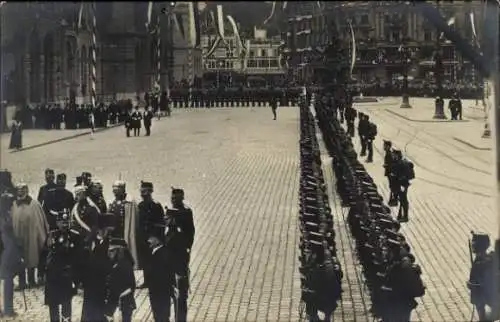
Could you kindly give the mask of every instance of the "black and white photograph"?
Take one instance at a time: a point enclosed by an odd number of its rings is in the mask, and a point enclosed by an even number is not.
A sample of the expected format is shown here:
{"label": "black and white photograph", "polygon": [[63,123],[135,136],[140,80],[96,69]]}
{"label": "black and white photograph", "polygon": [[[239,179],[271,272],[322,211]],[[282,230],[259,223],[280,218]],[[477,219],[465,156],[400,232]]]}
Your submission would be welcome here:
{"label": "black and white photograph", "polygon": [[431,1],[276,1],[100,2],[0,1],[0,321],[35,322],[274,322],[497,322],[500,315],[500,0]]}

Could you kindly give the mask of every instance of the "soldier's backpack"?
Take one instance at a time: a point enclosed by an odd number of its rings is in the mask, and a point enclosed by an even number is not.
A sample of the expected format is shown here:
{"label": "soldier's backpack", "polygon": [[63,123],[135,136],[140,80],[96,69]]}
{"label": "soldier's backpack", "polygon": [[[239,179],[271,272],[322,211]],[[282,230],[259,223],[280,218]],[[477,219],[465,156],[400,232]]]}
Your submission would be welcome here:
{"label": "soldier's backpack", "polygon": [[378,133],[377,131],[377,127],[376,124],[370,122],[368,126],[368,133],[370,137],[375,138]]}
{"label": "soldier's backpack", "polygon": [[413,180],[415,177],[414,164],[410,161],[406,159],[404,161],[405,166],[406,176],[408,180]]}
{"label": "soldier's backpack", "polygon": [[424,296],[426,288],[421,277],[420,267],[414,265],[408,273],[405,277],[407,294],[415,298]]}

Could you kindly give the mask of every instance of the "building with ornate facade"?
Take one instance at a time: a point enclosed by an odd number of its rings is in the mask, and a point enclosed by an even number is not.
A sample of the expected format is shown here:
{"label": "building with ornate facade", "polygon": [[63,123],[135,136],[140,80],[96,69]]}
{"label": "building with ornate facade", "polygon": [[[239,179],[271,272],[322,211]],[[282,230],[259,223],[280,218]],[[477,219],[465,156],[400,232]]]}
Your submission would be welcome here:
{"label": "building with ornate facade", "polygon": [[[356,59],[353,77],[361,82],[384,82],[391,83],[400,78],[407,67],[409,76],[415,80],[432,79],[434,67],[434,56],[438,43],[443,56],[444,80],[450,82],[464,81],[469,82],[478,82],[479,78],[471,63],[464,59],[446,39],[437,40],[442,37],[423,17],[409,6],[402,2],[376,1],[345,2],[289,2],[285,14],[288,24],[285,37],[287,56],[291,72],[296,79],[307,81],[314,81],[314,64],[321,64],[320,54],[328,44],[333,31],[343,39],[345,46],[350,47],[351,35],[348,21],[351,21],[356,41]],[[467,39],[472,39],[470,12],[474,13],[476,24],[481,20],[481,7],[480,2],[440,2],[440,10],[445,18],[455,20],[453,27]],[[408,53],[408,60],[403,58],[402,52]],[[479,41],[481,36],[478,28]]]}
{"label": "building with ornate facade", "polygon": [[212,54],[207,56],[210,46],[217,37],[215,33],[206,33],[202,35],[201,42],[204,55],[204,59],[203,63],[204,67],[205,77],[209,82],[213,81],[215,75],[215,83],[225,82],[230,87],[236,83],[254,86],[275,83],[284,77],[284,68],[280,66],[280,58],[278,50],[281,41],[281,37],[267,37],[267,30],[259,29],[255,29],[252,36],[242,40],[245,47],[247,47],[246,51],[238,46],[238,39],[229,31],[225,31],[225,42],[221,42],[213,52]]}
{"label": "building with ornate facade", "polygon": [[[34,3],[9,3],[1,7],[2,39],[2,63],[1,67],[2,87],[2,100],[17,104],[63,102],[71,97],[81,103],[90,103],[91,45],[91,8],[86,3],[82,12],[81,27],[77,28],[80,3],[69,2],[65,3],[40,2]],[[151,89],[156,66],[155,50],[153,37],[146,29],[147,3],[121,2],[104,2],[95,4],[97,27],[96,73],[97,77],[96,92],[98,101],[133,97]],[[162,88],[184,78],[191,79],[196,75],[201,76],[201,51],[188,46],[185,38],[163,15],[161,19],[162,64],[161,62]],[[184,3],[178,3],[173,10],[184,16],[185,28],[188,31],[189,19]],[[158,12],[168,3],[157,2],[153,11]]]}

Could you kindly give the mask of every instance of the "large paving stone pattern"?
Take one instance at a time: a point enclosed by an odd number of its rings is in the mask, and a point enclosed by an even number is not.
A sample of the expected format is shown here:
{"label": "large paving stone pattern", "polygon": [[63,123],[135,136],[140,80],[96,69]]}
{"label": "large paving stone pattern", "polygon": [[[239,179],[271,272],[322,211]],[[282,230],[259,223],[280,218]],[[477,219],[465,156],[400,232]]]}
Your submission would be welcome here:
{"label": "large paving stone pattern", "polygon": [[[277,122],[273,120],[269,108],[176,109],[172,117],[154,121],[152,137],[125,137],[125,128],[119,127],[98,133],[93,140],[88,135],[16,153],[8,153],[5,136],[1,137],[1,166],[12,171],[16,182],[27,182],[34,195],[43,181],[43,170],[48,167],[67,173],[69,185],[73,185],[75,177],[83,171],[89,171],[104,182],[106,199],[111,200],[111,183],[119,178],[126,181],[129,195],[137,200],[140,180],[155,182],[155,199],[163,203],[168,201],[171,186],[180,186],[186,190],[186,197],[195,214],[196,235],[191,266],[192,283],[189,304],[189,321],[298,321],[300,317],[300,278],[298,270],[298,185],[299,181],[298,132],[298,108],[280,108]],[[389,194],[382,167],[382,139],[392,139],[395,145],[402,148],[415,164],[417,177],[410,188],[410,221],[403,230],[423,271],[427,292],[412,317],[413,321],[469,321],[472,313],[465,284],[470,266],[467,242],[471,230],[495,233],[496,222],[493,210],[490,151],[476,149],[455,139],[480,135],[473,126],[481,127],[481,121],[464,115],[471,122],[441,123],[416,122],[409,119],[426,118],[427,102],[417,102],[423,106],[418,113],[416,105],[411,113],[420,114],[401,117],[390,112],[400,113],[396,100],[387,99],[379,103],[358,104],[357,108],[365,109],[378,126],[379,135],[376,141],[375,162],[366,166],[384,195]],[[335,219],[338,255],[344,272],[343,296],[335,313],[334,321],[372,321],[369,296],[354,251],[353,242],[346,223],[346,210],[339,206],[333,186],[334,178],[327,153],[323,153],[324,169]],[[24,311],[23,299],[20,293],[15,293],[15,303],[19,316],[15,321],[47,321],[49,311],[43,305],[43,289],[26,290],[28,310]],[[153,321],[146,290],[137,290],[136,294],[137,308],[133,321]],[[82,299],[80,294],[73,299],[75,321],[79,320]],[[31,138],[34,132],[25,131],[25,142],[31,140],[39,145],[41,138]],[[137,281],[142,281],[141,273],[137,273]],[[50,134],[57,139],[61,134]]]}

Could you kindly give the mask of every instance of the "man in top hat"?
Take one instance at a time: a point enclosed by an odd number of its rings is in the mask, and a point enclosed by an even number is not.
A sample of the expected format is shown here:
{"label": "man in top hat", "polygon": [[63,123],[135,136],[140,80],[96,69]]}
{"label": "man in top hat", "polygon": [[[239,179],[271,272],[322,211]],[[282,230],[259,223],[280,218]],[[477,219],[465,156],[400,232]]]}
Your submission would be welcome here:
{"label": "man in top hat", "polygon": [[41,252],[44,247],[48,231],[48,224],[42,207],[38,201],[33,199],[29,194],[28,186],[24,183],[17,186],[17,198],[12,207],[12,221],[14,234],[17,238],[23,252],[23,257],[28,276],[28,286],[26,283],[25,271],[20,272],[19,279],[19,286],[21,289],[27,286],[31,287],[35,286],[35,269],[38,265],[40,261],[40,256]]}
{"label": "man in top hat", "polygon": [[109,273],[112,267],[108,255],[110,239],[109,236],[109,231],[114,224],[114,216],[110,214],[103,214],[98,217],[96,224],[96,232],[90,239],[90,246],[87,250],[86,259],[80,264],[85,268],[82,275],[83,287],[83,298],[81,322],[104,322],[108,320],[106,317],[107,311],[106,301],[108,288],[107,289]]}
{"label": "man in top hat", "polygon": [[172,208],[166,210],[166,223],[167,227],[165,233],[165,245],[174,255],[176,259],[176,286],[178,291],[178,295],[176,299],[176,321],[186,321],[187,317],[187,301],[189,286],[189,264],[192,245],[194,240],[195,230],[193,219],[193,213],[191,209],[184,204],[184,190],[173,188],[171,198]]}
{"label": "man in top hat", "polygon": [[154,115],[151,109],[151,107],[146,107],[146,108],[143,114],[143,119],[144,125],[146,132],[146,136],[150,136],[151,132],[152,118],[153,120]]}
{"label": "man in top hat", "polygon": [[175,275],[175,254],[171,252],[168,248],[164,246],[162,235],[151,235],[148,239],[151,255],[151,266],[149,271],[148,284],[149,298],[153,317],[155,322],[166,322],[170,321],[171,305],[171,300],[174,295]]}
{"label": "man in top hat", "polygon": [[138,205],[139,214],[138,215],[137,244],[138,257],[139,261],[138,266],[144,270],[144,283],[138,287],[142,288],[146,287],[147,281],[149,264],[151,255],[151,251],[148,242],[149,237],[153,235],[158,236],[163,236],[165,228],[164,210],[161,204],[153,199],[152,195],[153,191],[153,183],[141,181],[141,186],[140,191],[142,200]]}
{"label": "man in top hat", "polygon": [[80,254],[81,240],[78,232],[70,229],[69,222],[70,221],[69,212],[65,211],[57,213],[56,219],[56,228],[50,231],[47,241],[48,254],[46,263],[45,305],[49,306],[50,322],[68,321],[71,319],[72,311],[71,302],[73,297],[76,293],[76,286],[79,282],[80,276],[79,272],[78,257]]}
{"label": "man in top hat", "polygon": [[113,192],[115,199],[110,204],[108,208],[109,213],[115,214],[115,227],[111,234],[112,238],[125,240],[125,241],[135,263],[135,269],[139,269],[139,264],[137,248],[138,214],[138,207],[135,201],[131,200],[127,200],[126,185],[124,181],[116,181],[113,185]]}
{"label": "man in top hat", "polygon": [[136,285],[134,273],[134,263],[126,244],[124,240],[111,238],[109,242],[108,257],[110,265],[106,281],[106,305],[105,314],[109,321],[112,318],[117,307],[120,307],[122,322],[132,322],[132,314],[136,307],[134,296]]}
{"label": "man in top hat", "polygon": [[135,106],[135,110],[132,112],[131,116],[133,132],[134,136],[140,136],[141,123],[142,119],[142,115],[139,110],[139,106]]}

